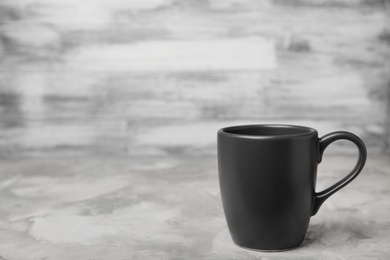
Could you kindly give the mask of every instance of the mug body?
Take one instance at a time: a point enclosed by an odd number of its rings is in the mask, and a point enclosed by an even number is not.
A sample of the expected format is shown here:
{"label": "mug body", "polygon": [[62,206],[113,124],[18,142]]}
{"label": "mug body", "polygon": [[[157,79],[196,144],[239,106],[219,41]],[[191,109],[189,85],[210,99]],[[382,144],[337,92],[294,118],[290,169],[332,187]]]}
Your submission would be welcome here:
{"label": "mug body", "polygon": [[314,201],[317,166],[319,161],[318,134],[316,130],[307,127],[284,125],[248,125],[223,128],[218,131],[218,162],[219,178],[223,207],[229,230],[234,242],[238,245],[246,248],[269,251],[279,251],[293,248],[298,246],[303,242],[308,226]]}

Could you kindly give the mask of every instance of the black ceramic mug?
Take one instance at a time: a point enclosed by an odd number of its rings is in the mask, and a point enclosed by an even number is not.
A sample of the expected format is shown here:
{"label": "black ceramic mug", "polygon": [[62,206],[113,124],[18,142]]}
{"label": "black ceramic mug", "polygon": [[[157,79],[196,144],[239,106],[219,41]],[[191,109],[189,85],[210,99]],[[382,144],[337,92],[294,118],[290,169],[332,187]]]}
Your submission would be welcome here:
{"label": "black ceramic mug", "polygon": [[[353,180],[361,171],[365,163],[367,155],[365,146],[361,139],[352,133],[341,131],[331,133],[319,139],[317,131],[309,127],[286,125],[245,125],[224,128],[218,131],[218,159],[219,179],[223,206],[229,230],[233,240],[237,245],[247,248],[268,251],[280,251],[297,247],[303,242],[311,216],[315,215],[322,204],[327,198]],[[330,187],[318,193],[315,191],[317,167],[321,161],[324,151],[329,144],[339,139],[345,139],[355,143],[359,151],[359,156],[355,167],[348,175]]]}

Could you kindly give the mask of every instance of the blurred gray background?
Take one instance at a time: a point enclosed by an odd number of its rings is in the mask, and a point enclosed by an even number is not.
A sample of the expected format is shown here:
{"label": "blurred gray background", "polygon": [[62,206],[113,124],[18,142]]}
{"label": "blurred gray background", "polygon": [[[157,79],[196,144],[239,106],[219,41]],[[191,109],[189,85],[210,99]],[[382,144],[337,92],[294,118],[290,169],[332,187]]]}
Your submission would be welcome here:
{"label": "blurred gray background", "polygon": [[[371,154],[389,153],[390,141],[390,6],[389,1],[381,0],[270,0],[266,1],[242,0],[88,0],[0,0],[0,156],[97,155],[132,155],[215,154],[216,132],[221,127],[238,124],[275,123],[300,124],[316,128],[321,135],[337,130],[352,131],[363,138]],[[355,147],[339,142],[331,151],[335,153],[349,153]]]}

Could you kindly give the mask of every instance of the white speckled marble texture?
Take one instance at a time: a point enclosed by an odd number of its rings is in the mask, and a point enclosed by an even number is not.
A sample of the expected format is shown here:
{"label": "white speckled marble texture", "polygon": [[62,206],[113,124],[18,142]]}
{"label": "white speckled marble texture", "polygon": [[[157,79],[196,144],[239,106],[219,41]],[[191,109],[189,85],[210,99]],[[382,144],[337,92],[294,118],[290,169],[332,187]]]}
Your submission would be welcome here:
{"label": "white speckled marble texture", "polygon": [[[390,161],[388,157],[369,158],[367,166],[356,180],[329,199],[312,219],[305,241],[302,246],[294,250],[276,253],[266,253],[242,249],[233,244],[226,226],[221,203],[217,174],[216,156],[153,156],[149,157],[105,158],[57,158],[3,159],[0,163],[0,260],[71,259],[233,259],[390,259],[390,188]],[[349,171],[356,159],[352,156],[326,156],[319,168],[317,189],[323,189],[336,181]]]}

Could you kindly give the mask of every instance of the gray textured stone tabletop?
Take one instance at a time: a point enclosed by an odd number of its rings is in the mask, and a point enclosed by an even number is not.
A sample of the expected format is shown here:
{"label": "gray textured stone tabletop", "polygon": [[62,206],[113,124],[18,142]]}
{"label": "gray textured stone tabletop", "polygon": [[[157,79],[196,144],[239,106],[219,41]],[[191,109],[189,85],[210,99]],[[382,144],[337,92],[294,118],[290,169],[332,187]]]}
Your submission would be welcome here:
{"label": "gray textured stone tabletop", "polygon": [[[360,259],[390,259],[390,161],[388,157],[369,158],[366,168],[356,180],[329,199],[311,221],[307,236],[302,246],[294,250],[276,253],[268,253],[245,250],[234,245],[227,230],[220,199],[215,156],[184,157],[180,156],[157,157],[100,158],[56,158],[2,159],[0,165],[0,259],[129,259]],[[346,174],[357,159],[351,156],[329,157],[320,165],[318,177],[318,189],[325,188]]]}

